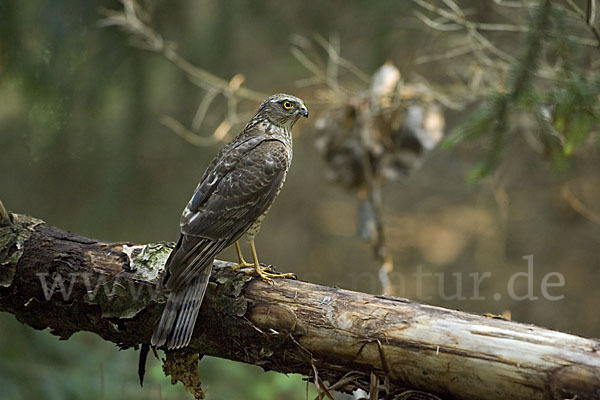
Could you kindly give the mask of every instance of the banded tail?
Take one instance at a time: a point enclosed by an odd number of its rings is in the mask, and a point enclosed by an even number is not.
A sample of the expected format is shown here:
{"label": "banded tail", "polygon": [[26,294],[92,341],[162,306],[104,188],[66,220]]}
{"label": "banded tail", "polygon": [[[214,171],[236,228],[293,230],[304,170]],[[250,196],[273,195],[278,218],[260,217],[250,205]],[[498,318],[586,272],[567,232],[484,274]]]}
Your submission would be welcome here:
{"label": "banded tail", "polygon": [[207,288],[212,269],[214,258],[226,243],[209,239],[189,238],[182,235],[179,241],[169,257],[166,264],[167,275],[166,282],[166,287],[171,290],[161,318],[151,340],[151,344],[156,347],[160,347],[166,344],[169,350],[177,349],[185,347],[190,343],[201,304]]}

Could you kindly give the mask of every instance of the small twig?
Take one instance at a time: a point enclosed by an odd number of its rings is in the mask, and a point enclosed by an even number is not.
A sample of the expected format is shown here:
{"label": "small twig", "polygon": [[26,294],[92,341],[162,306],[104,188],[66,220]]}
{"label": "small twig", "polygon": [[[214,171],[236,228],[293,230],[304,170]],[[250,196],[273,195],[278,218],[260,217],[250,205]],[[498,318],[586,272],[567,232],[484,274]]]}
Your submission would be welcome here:
{"label": "small twig", "polygon": [[512,8],[529,8],[534,7],[537,3],[533,2],[527,3],[526,1],[522,0],[511,1],[503,0],[494,0],[494,3],[500,6]]}
{"label": "small twig", "polygon": [[370,379],[369,396],[369,400],[378,400],[379,398],[379,379],[377,375],[372,371],[371,372]]}
{"label": "small twig", "polygon": [[592,222],[600,225],[600,215],[592,210],[585,204],[574,195],[570,188],[568,184],[562,186],[560,191],[562,196],[569,205],[573,210],[587,219]]}
{"label": "small twig", "polygon": [[214,88],[209,89],[199,105],[193,120],[192,123],[192,127],[193,131],[198,131],[200,128],[205,118],[207,112],[216,96],[220,93],[218,90]]}
{"label": "small twig", "polygon": [[[323,47],[323,49],[327,51],[328,55],[332,62],[347,69],[348,71],[352,73],[358,78],[364,82],[369,83],[371,78],[357,67],[351,62],[340,55],[339,43],[334,46],[331,42],[326,40],[320,35],[316,35],[315,38],[316,42]],[[331,40],[339,41],[339,37],[335,36]]]}
{"label": "small twig", "polygon": [[565,0],[566,2],[576,14],[582,18],[590,29],[593,34],[596,38],[598,42],[598,46],[600,47],[600,32],[595,25],[595,21],[596,7],[595,0],[588,0],[587,5],[587,9],[585,13],[573,0]]}
{"label": "small twig", "polygon": [[414,15],[422,21],[426,25],[433,29],[441,31],[457,31],[463,29],[462,25],[456,24],[452,24],[448,23],[448,19],[444,18],[440,18],[441,22],[439,22],[428,17],[419,11],[414,11]]}
{"label": "small twig", "polygon": [[[400,97],[411,98],[415,92],[421,93],[425,96],[438,102],[448,109],[455,110],[463,110],[466,105],[464,99],[455,98],[451,98],[440,92],[434,89],[427,79],[417,74],[414,74],[414,79],[418,84],[410,86],[405,86],[400,92]],[[406,90],[406,95],[403,91]]]}
{"label": "small twig", "polygon": [[407,390],[394,397],[393,400],[408,400],[412,399],[431,400],[442,400],[442,399],[432,394],[425,392],[417,390]]}
{"label": "small twig", "polygon": [[454,13],[464,18],[465,15],[462,9],[452,0],[442,0],[447,7],[451,9]]}
{"label": "small twig", "polygon": [[382,364],[382,368],[386,375],[390,375],[390,370],[387,362],[381,341],[377,338],[376,342],[378,346],[378,349],[380,357]]}
{"label": "small twig", "polygon": [[319,393],[319,397],[318,395],[319,400],[323,400],[323,395],[327,396],[330,400],[335,400],[323,382],[319,377],[318,372],[316,367],[313,362],[312,367],[314,374],[314,378],[315,386],[316,386]]}
{"label": "small twig", "polygon": [[238,107],[239,100],[262,101],[267,95],[241,86],[244,80],[243,76],[238,74],[228,81],[194,65],[184,58],[178,53],[174,44],[167,41],[150,25],[150,19],[141,6],[134,0],[121,0],[123,11],[107,10],[101,10],[105,18],[99,21],[99,26],[117,26],[129,34],[133,45],[160,54],[188,76],[191,82],[204,89],[207,93],[198,107],[196,114],[192,122],[192,131],[196,132],[200,130],[211,104],[217,95],[222,94],[227,99],[227,117],[210,137],[199,136],[189,131],[184,125],[170,117],[162,116],[161,122],[189,142],[198,146],[204,146],[213,144],[223,139],[233,125],[239,122]]}
{"label": "small twig", "polygon": [[357,378],[358,378],[364,375],[363,374],[356,371],[351,371],[347,373],[342,377],[342,378],[335,383],[331,385],[330,384],[329,390],[337,390],[343,388],[349,384],[354,383],[353,387],[354,386],[356,386]]}
{"label": "small twig", "polygon": [[595,26],[596,8],[596,0],[588,0],[587,6],[586,21],[589,27],[590,26]]}
{"label": "small twig", "polygon": [[307,354],[309,360],[314,364],[314,358],[312,352],[311,352],[305,347],[299,343],[291,333],[290,332],[289,337],[295,345],[299,347],[299,348]]}
{"label": "small twig", "polygon": [[329,40],[325,40],[321,35],[315,35],[316,42],[322,46],[326,50],[328,57],[326,71],[326,80],[327,84],[332,91],[340,94],[341,90],[338,79],[338,73],[340,64],[339,49],[339,37],[336,35],[332,35]]}
{"label": "small twig", "polygon": [[[529,27],[522,25],[489,23],[485,23],[470,21],[460,18],[453,19],[454,23],[441,23],[431,19],[418,11],[415,11],[415,15],[428,26],[441,31],[454,31],[466,28],[473,28],[484,31],[499,31],[506,32],[525,33],[529,31]],[[443,17],[443,21],[450,21],[450,18]]]}
{"label": "small twig", "polygon": [[[216,129],[212,136],[201,136],[192,132],[177,120],[167,115],[162,115],[160,118],[160,122],[165,126],[171,129],[175,133],[182,138],[192,144],[198,146],[207,146],[212,145],[217,143],[223,139],[222,130]],[[217,131],[220,134],[217,137]]]}
{"label": "small twig", "polygon": [[316,76],[314,77],[319,77],[323,78],[323,74],[321,68],[308,57],[300,48],[296,47],[292,47],[290,51],[292,55],[296,58],[299,63]]}
{"label": "small twig", "polygon": [[515,63],[516,59],[496,46],[491,42],[483,35],[478,31],[476,27],[472,27],[469,31],[470,35],[483,46],[483,48],[487,49],[501,59],[509,63]]}
{"label": "small twig", "polygon": [[416,58],[415,63],[418,64],[422,64],[431,62],[435,61],[446,60],[468,54],[474,51],[473,47],[470,44],[465,46],[458,47],[450,49],[443,53],[423,56]]}
{"label": "small twig", "polygon": [[0,201],[0,226],[3,226],[8,225],[12,223],[10,216],[8,212],[4,206],[1,200]]}
{"label": "small twig", "polygon": [[366,198],[373,208],[376,233],[376,237],[373,245],[374,255],[382,264],[379,273],[379,278],[382,285],[383,294],[389,295],[393,295],[393,287],[389,279],[389,275],[393,270],[393,264],[392,257],[387,248],[386,244],[384,226],[382,218],[382,208],[383,210],[382,200],[381,185],[376,180],[375,172],[371,164],[368,142],[371,129],[370,120],[368,119],[362,122],[363,128],[360,134],[362,153],[361,161],[366,185]]}
{"label": "small twig", "polygon": [[599,42],[593,39],[584,38],[576,36],[570,35],[560,35],[549,31],[548,36],[555,38],[562,38],[577,44],[585,46],[590,46],[595,47],[599,45]]}
{"label": "small twig", "polygon": [[390,252],[386,248],[384,259],[379,271],[378,275],[382,286],[382,295],[393,295],[395,291],[392,283],[389,276],[393,273],[394,264],[393,266],[393,260]]}
{"label": "small twig", "polygon": [[[167,47],[161,52],[164,56],[166,58],[187,74],[210,85],[224,93],[229,92],[229,81],[220,78],[203,69],[196,67],[178,54],[173,48]],[[262,101],[267,95],[241,86],[236,92],[236,95],[241,98],[254,101]]]}
{"label": "small twig", "polygon": [[[506,24],[491,24],[474,22],[467,19],[462,11],[455,11],[461,9],[456,3],[451,0],[443,0],[452,11],[446,10],[429,3],[423,0],[411,0],[424,9],[434,13],[464,28],[467,32],[469,37],[474,41],[473,46],[474,50],[478,48],[491,52],[502,60],[512,64],[516,59],[500,49],[479,32],[480,30],[497,31],[528,32],[528,28],[516,25]],[[419,18],[429,25],[432,21],[421,14]],[[451,30],[456,30],[453,26]],[[478,55],[483,57],[483,54]],[[489,60],[490,64],[493,61]]]}

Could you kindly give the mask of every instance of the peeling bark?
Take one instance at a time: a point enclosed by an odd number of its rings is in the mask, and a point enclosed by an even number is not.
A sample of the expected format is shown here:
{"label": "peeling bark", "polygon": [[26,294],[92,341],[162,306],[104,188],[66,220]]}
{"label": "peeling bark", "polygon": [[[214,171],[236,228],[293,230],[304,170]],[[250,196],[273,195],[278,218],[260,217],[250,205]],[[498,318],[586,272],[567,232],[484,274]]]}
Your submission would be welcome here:
{"label": "peeling bark", "polygon": [[[200,353],[261,366],[266,370],[303,374],[320,383],[329,382],[329,389],[379,388],[379,395],[390,399],[406,390],[426,391],[445,399],[600,399],[600,342],[534,326],[420,304],[405,299],[371,295],[290,280],[278,280],[272,285],[231,270],[227,262],[217,261],[189,350]],[[137,245],[129,243],[106,243],[47,226],[43,222],[27,216],[13,214],[0,227],[0,310],[14,314],[18,320],[37,329],[47,329],[64,339],[78,331],[93,332],[123,348],[134,348],[149,342],[155,325],[162,311],[165,295],[156,290],[158,277],[172,245],[168,243]]]}

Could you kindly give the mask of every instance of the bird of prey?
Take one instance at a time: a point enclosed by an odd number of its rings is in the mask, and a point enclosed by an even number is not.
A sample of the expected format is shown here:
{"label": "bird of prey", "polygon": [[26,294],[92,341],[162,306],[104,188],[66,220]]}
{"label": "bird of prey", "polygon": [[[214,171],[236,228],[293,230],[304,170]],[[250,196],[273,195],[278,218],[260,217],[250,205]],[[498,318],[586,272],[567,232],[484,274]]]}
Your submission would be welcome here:
{"label": "bird of prey", "polygon": [[[235,243],[239,261],[237,268],[253,267],[255,273],[268,282],[272,278],[289,277],[293,274],[276,274],[260,266],[254,243],[254,237],[258,232],[262,221],[282,187],[292,159],[292,127],[300,117],[308,117],[308,111],[302,99],[286,94],[277,94],[269,97],[260,105],[256,114],[247,124],[240,134],[224,147],[210,163],[183,212],[180,222],[181,236],[166,263],[166,273],[163,283],[170,292],[163,314],[151,340],[151,344],[156,347],[166,346],[169,350],[186,347],[190,342],[198,313],[210,276],[215,256],[223,249]],[[252,263],[245,262],[238,240],[244,237],[250,243],[253,259]]]}

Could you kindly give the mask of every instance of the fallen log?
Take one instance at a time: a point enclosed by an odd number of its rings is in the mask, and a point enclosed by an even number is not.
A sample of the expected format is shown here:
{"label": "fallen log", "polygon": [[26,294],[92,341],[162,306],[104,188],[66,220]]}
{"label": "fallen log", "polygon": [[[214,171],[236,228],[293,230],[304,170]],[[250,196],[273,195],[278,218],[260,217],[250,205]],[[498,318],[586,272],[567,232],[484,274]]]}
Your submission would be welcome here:
{"label": "fallen log", "polygon": [[[233,273],[228,262],[216,261],[208,292],[203,304],[189,351],[238,361],[285,373],[299,373],[310,377],[322,391],[362,389],[378,392],[382,399],[408,399],[411,393],[426,392],[443,399],[579,399],[600,399],[600,342],[535,326],[421,304],[406,299],[372,295],[291,280],[277,280],[271,285],[238,271]],[[30,216],[1,213],[0,218],[0,310],[14,314],[18,320],[37,329],[47,329],[64,340],[77,331],[93,332],[125,349],[148,343],[165,301],[165,295],[156,290],[157,279],[172,246],[168,243],[137,244],[101,242],[49,226]]]}

